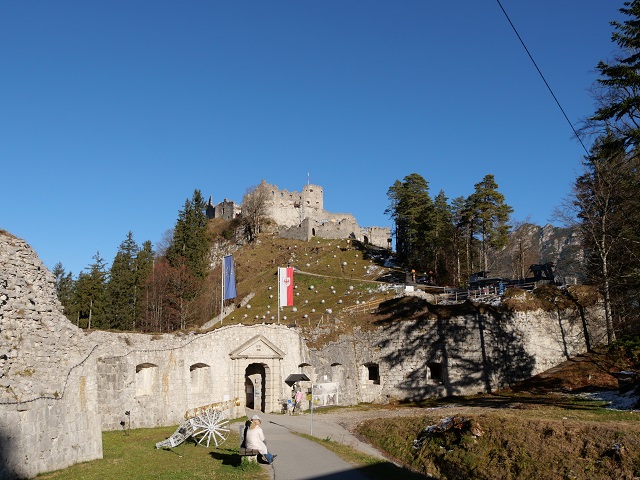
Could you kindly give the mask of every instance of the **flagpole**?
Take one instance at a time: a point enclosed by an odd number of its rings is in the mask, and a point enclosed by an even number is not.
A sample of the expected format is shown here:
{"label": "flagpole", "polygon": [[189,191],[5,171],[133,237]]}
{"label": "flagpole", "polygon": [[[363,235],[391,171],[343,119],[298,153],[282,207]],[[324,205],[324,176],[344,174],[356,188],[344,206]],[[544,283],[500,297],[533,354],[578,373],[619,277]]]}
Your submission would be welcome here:
{"label": "flagpole", "polygon": [[221,265],[221,303],[220,322],[221,326],[223,322],[224,301],[225,291],[224,279],[225,271],[225,266],[224,257],[223,257]]}
{"label": "flagpole", "polygon": [[277,296],[277,320],[278,326],[280,323],[280,286],[281,280],[280,278],[281,270],[278,266],[278,272],[277,279],[278,283]]}

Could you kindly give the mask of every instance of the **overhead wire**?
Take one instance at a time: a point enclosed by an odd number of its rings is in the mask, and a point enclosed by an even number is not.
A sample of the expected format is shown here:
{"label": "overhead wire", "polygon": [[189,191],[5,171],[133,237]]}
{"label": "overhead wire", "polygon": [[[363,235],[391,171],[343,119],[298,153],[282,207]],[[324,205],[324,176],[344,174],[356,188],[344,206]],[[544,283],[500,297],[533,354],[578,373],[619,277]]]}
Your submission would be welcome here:
{"label": "overhead wire", "polygon": [[506,18],[526,52],[546,86],[566,120],[570,126],[575,136],[588,156],[590,155],[580,136],[576,130],[549,84],[537,64],[509,16],[499,0],[496,0]]}

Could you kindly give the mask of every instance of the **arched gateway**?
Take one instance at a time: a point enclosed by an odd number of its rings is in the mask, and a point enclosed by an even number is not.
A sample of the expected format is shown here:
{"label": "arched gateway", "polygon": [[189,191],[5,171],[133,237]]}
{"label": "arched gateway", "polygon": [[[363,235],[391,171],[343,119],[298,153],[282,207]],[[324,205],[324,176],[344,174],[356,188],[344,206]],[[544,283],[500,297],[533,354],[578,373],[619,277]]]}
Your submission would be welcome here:
{"label": "arched gateway", "polygon": [[265,412],[277,411],[279,407],[280,388],[283,381],[281,374],[281,365],[285,354],[263,335],[257,335],[230,353],[233,366],[234,384],[234,398],[239,398],[241,403],[240,407],[247,407]]}

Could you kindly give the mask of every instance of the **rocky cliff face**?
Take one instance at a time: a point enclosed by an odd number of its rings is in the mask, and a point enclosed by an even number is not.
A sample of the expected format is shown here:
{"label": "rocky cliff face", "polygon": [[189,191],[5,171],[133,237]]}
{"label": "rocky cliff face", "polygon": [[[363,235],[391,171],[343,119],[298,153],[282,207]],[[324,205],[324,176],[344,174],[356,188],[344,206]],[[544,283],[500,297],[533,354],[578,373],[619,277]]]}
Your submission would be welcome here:
{"label": "rocky cliff face", "polygon": [[583,279],[582,272],[583,253],[577,232],[573,229],[558,227],[548,224],[543,227],[526,223],[517,228],[511,233],[508,244],[495,256],[495,260],[490,270],[492,276],[500,276],[513,279],[525,278],[531,276],[531,272],[527,272],[530,265],[551,262],[555,264],[554,271],[557,277],[562,283],[571,284],[581,283]]}

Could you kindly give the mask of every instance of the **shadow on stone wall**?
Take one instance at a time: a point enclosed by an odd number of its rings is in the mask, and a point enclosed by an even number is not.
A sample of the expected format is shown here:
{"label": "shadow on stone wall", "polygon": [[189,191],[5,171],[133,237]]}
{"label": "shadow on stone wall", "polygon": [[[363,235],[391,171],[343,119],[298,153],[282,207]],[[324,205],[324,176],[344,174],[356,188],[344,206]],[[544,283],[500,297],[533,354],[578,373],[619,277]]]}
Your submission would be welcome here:
{"label": "shadow on stone wall", "polygon": [[15,448],[13,440],[4,429],[0,428],[0,479],[5,480],[18,480],[22,478],[15,470],[10,461],[15,458],[15,454],[13,451]]}
{"label": "shadow on stone wall", "polygon": [[[376,346],[388,352],[382,357],[391,368],[407,369],[406,365],[412,364],[412,368],[394,387],[404,391],[406,400],[419,401],[443,394],[449,396],[480,391],[491,392],[498,387],[506,387],[531,376],[535,365],[535,360],[526,350],[519,337],[518,332],[512,329],[508,317],[504,317],[499,310],[484,305],[478,306],[469,302],[453,306],[436,306],[414,296],[386,301],[380,306],[379,313],[386,318],[375,322],[383,328],[383,339]],[[392,344],[393,339],[403,339],[397,344]],[[433,378],[435,374],[441,378]]]}

